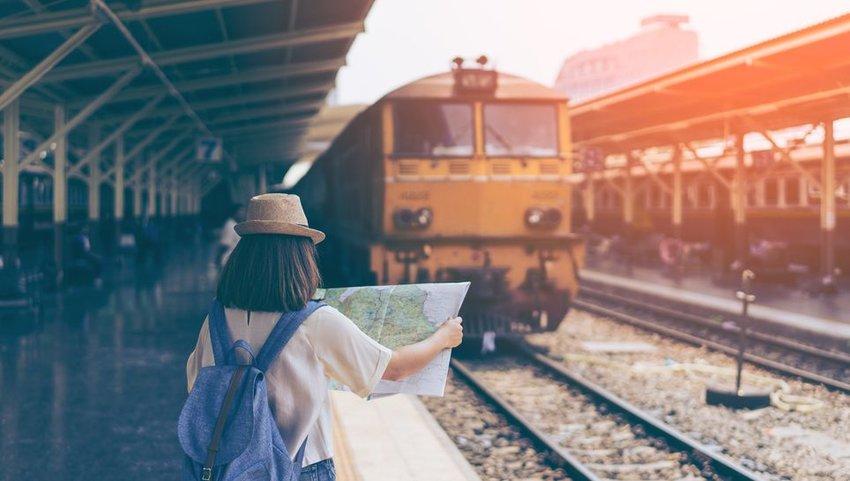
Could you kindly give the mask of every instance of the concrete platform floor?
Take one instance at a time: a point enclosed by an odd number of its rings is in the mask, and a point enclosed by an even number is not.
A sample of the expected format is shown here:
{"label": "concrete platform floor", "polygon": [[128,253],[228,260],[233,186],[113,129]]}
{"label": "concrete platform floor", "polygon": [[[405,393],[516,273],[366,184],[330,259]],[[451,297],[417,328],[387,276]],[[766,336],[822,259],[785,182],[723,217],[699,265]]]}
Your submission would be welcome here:
{"label": "concrete platform floor", "polygon": [[111,267],[102,287],[73,288],[60,293],[46,296],[41,317],[28,313],[8,314],[0,318],[0,480],[177,480],[182,455],[176,436],[176,420],[186,396],[185,364],[213,294],[216,273],[208,268],[209,250],[197,245],[172,249],[160,267],[135,268],[129,260],[125,268]]}

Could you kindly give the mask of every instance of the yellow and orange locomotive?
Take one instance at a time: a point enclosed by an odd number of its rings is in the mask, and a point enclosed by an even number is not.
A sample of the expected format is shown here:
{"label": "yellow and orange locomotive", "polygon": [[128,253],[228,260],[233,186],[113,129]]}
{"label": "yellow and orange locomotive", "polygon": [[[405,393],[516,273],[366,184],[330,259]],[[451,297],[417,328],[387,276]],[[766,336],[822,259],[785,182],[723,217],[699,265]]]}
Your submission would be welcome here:
{"label": "yellow and orange locomotive", "polygon": [[481,67],[467,68],[456,58],[452,71],[414,81],[386,95],[352,120],[292,191],[301,196],[310,219],[329,236],[320,247],[320,266],[327,286],[452,281],[469,280],[472,284],[462,312],[468,332],[529,332],[556,328],[568,310],[578,288],[578,273],[584,254],[581,242],[570,233],[571,187],[566,181],[571,171],[571,150],[567,99],[557,91],[524,79]]}

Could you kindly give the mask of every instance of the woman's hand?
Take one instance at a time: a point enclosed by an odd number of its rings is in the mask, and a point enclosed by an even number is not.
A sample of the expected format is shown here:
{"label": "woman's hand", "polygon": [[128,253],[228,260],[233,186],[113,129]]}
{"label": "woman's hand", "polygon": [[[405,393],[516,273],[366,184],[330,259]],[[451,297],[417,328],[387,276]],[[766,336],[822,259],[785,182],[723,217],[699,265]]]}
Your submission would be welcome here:
{"label": "woman's hand", "polygon": [[461,344],[463,336],[462,317],[456,317],[448,320],[441,325],[435,333],[435,335],[439,336],[443,344],[444,348],[454,348]]}
{"label": "woman's hand", "polygon": [[444,349],[457,347],[461,343],[463,335],[462,320],[459,316],[446,321],[430,336],[426,339],[417,343],[399,348],[395,350],[381,378],[389,380],[399,380],[420,371]]}

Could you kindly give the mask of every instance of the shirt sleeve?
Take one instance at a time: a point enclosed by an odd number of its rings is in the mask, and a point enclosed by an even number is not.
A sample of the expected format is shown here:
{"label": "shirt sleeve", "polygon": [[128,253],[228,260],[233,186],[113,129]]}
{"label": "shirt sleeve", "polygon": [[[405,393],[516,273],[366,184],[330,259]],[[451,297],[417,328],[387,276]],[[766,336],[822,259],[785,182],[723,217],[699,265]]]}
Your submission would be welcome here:
{"label": "shirt sleeve", "polygon": [[324,307],[315,312],[315,320],[311,323],[310,340],[327,376],[347,386],[356,394],[362,397],[369,395],[381,379],[392,355],[392,350],[383,346],[366,335],[347,317],[332,307]]}
{"label": "shirt sleeve", "polygon": [[208,321],[206,318],[200,330],[195,349],[189,356],[186,367],[187,379],[187,389],[190,393],[198,374],[202,368],[214,365],[214,358],[210,342],[210,338],[208,325]]}

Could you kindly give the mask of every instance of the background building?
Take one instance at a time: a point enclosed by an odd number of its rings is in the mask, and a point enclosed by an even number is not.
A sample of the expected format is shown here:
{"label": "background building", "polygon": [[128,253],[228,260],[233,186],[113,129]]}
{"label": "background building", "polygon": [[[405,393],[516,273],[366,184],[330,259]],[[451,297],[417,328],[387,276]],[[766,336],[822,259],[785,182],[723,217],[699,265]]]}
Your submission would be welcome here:
{"label": "background building", "polygon": [[567,94],[573,102],[594,97],[646,79],[694,62],[698,60],[698,37],[696,32],[681,27],[690,21],[688,16],[676,15],[658,15],[641,20],[641,32],[623,40],[591,50],[581,51],[566,59],[556,81],[555,88]]}

